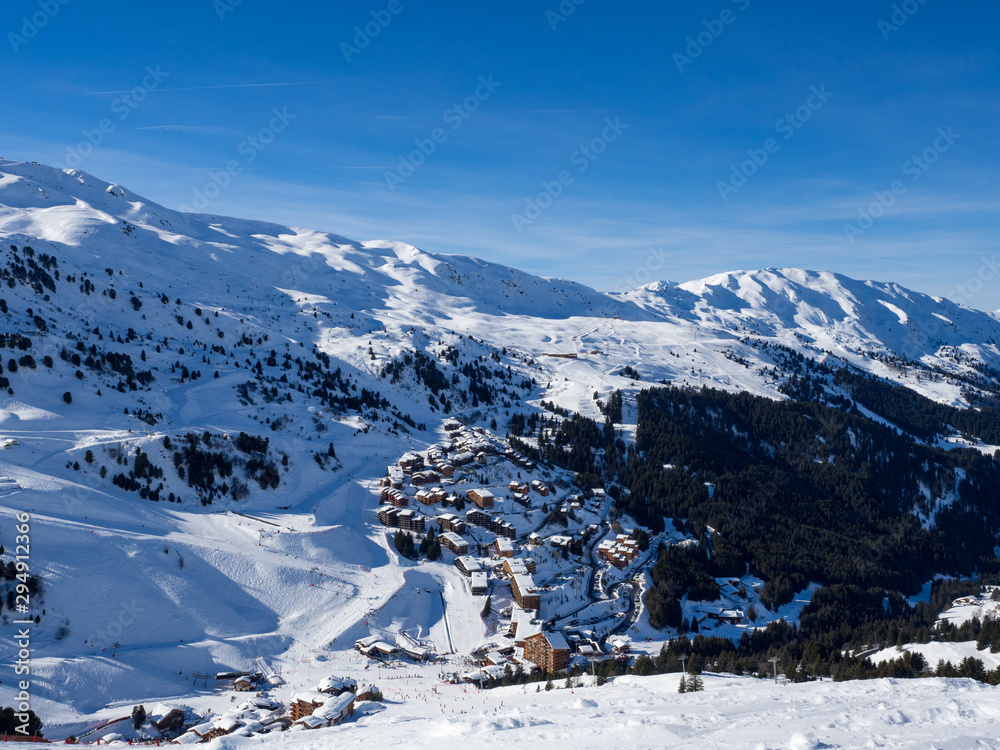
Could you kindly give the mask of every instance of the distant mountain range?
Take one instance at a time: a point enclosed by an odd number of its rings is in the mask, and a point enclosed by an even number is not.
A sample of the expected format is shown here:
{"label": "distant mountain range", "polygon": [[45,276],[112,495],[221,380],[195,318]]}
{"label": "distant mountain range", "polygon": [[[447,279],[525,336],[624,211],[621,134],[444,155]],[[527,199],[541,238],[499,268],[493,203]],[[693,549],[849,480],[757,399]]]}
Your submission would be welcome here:
{"label": "distant mountain range", "polygon": [[[567,280],[542,278],[470,257],[433,254],[391,241],[357,242],[327,233],[227,217],[178,213],[82,172],[58,170],[32,163],[0,162],[0,229],[8,257],[10,244],[26,245],[57,258],[65,274],[79,279],[85,272],[98,287],[113,285],[143,301],[160,294],[182,299],[181,309],[146,304],[147,327],[184,342],[194,336],[177,327],[175,316],[201,304],[231,321],[241,319],[250,339],[268,333],[270,342],[314,345],[367,379],[403,350],[422,350],[452,335],[471,335],[490,347],[509,350],[509,365],[535,360],[523,370],[541,381],[569,378],[538,395],[593,414],[591,393],[632,382],[614,377],[627,364],[646,380],[715,385],[776,396],[782,368],[762,344],[776,344],[813,358],[838,361],[903,384],[943,404],[966,405],[988,395],[997,386],[1000,367],[1000,321],[993,315],[887,283],[854,280],[838,274],[789,269],[732,272],[681,284],[657,282],[620,294],[606,294]],[[80,327],[121,326],[131,311],[130,299],[80,306],[63,282],[47,303],[22,285],[7,292],[12,317],[23,304],[48,321],[51,337]],[[31,330],[30,320],[13,320],[19,329]],[[547,354],[577,355],[575,360],[546,358]],[[424,418],[436,412],[421,408]]]}

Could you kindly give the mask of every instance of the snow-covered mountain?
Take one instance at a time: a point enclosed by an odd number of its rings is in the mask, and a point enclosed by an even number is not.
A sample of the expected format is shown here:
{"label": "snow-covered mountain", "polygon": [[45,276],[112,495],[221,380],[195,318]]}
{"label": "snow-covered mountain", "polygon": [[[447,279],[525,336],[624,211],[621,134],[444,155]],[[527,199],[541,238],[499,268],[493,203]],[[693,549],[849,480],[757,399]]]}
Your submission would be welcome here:
{"label": "snow-covered mountain", "polygon": [[[551,384],[546,396],[570,408],[592,410],[589,395],[624,382],[613,377],[625,364],[635,367],[646,380],[706,383],[775,395],[774,360],[760,344],[778,344],[817,359],[832,358],[905,384],[937,400],[964,406],[963,389],[994,383],[1000,368],[1000,322],[992,315],[886,283],[853,280],[837,274],[788,269],[728,273],[679,285],[661,281],[620,295],[604,294],[570,281],[542,278],[470,257],[434,255],[400,243],[384,241],[357,242],[327,233],[217,216],[181,214],[81,172],[56,170],[36,164],[0,162],[0,231],[9,243],[25,244],[57,258],[68,274],[125,289],[141,301],[163,294],[183,302],[173,314],[209,306],[227,322],[242,316],[246,332],[269,333],[275,341],[312,345],[369,373],[400,351],[461,333],[534,359],[545,354],[576,355],[576,360],[546,358],[534,369]],[[95,322],[128,313],[129,299],[120,298],[117,305],[70,305],[62,289],[51,301],[64,309],[48,316],[57,327],[86,310]],[[583,388],[551,385],[557,375]],[[170,326],[171,337],[183,342],[187,334]],[[48,305],[24,300],[38,315]],[[149,304],[141,312],[155,323]]]}
{"label": "snow-covered mountain", "polygon": [[[730,273],[680,285],[661,282],[620,294],[603,293],[570,281],[543,278],[469,257],[434,254],[392,241],[354,241],[329,233],[221,216],[182,214],[79,171],[0,160],[0,312],[4,347],[0,379],[0,535],[9,549],[14,512],[32,513],[34,567],[43,577],[46,614],[36,629],[34,677],[39,703],[73,727],[72,712],[90,713],[116,701],[187,695],[197,686],[179,682],[210,669],[243,668],[254,654],[280,659],[290,674],[330,648],[349,649],[375,611],[386,612],[426,636],[466,654],[483,641],[481,605],[464,594],[465,580],[450,567],[410,565],[371,527],[373,489],[391,461],[410,448],[424,449],[442,438],[441,421],[449,415],[502,434],[512,412],[533,410],[542,400],[595,417],[595,398],[661,381],[718,387],[780,398],[790,353],[872,372],[948,405],[968,406],[1000,386],[1000,321],[996,316],[891,285],[790,268]],[[361,669],[349,654],[337,664]]]}

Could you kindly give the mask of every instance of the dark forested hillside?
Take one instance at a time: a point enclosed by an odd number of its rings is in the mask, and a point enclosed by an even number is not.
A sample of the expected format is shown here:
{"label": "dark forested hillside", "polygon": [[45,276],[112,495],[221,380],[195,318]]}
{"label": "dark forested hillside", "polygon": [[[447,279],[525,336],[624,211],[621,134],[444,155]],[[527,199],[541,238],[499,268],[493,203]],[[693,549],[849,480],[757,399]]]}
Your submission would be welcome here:
{"label": "dark forested hillside", "polygon": [[[630,492],[620,501],[626,511],[651,528],[663,528],[664,518],[688,518],[698,529],[710,524],[738,551],[754,573],[767,580],[766,597],[781,604],[810,580],[913,591],[937,573],[964,575],[995,568],[995,535],[1000,526],[1000,468],[994,460],[969,449],[946,451],[922,444],[858,413],[816,403],[779,402],[746,394],[666,388],[641,392],[637,438],[623,479]],[[715,484],[711,498],[705,482]]]}

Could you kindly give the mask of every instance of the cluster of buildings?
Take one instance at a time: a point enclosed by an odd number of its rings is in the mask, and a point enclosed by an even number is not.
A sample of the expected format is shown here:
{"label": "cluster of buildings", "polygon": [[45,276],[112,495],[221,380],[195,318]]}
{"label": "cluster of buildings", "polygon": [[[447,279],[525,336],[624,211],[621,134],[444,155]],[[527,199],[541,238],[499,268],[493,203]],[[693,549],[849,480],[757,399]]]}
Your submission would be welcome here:
{"label": "cluster of buildings", "polygon": [[640,551],[638,542],[630,536],[623,534],[618,534],[616,538],[602,541],[597,547],[597,557],[620,569],[624,568],[638,558]]}
{"label": "cluster of buildings", "polygon": [[[354,714],[356,701],[369,700],[376,696],[376,688],[369,686],[359,688],[357,681],[349,678],[330,676],[323,679],[313,690],[296,693],[292,698],[287,710],[284,705],[259,694],[248,698],[221,715],[206,717],[172,740],[172,744],[183,745],[205,743],[222,736],[247,736],[275,731],[294,731],[309,730],[340,724]],[[185,711],[159,703],[146,716],[163,732],[180,729],[184,723]]]}
{"label": "cluster of buildings", "polygon": [[[435,483],[455,478],[456,467],[474,463],[486,463],[488,456],[498,451],[482,430],[468,428],[453,419],[444,424],[447,440],[430,447],[425,453],[407,452],[395,463],[387,467],[387,475],[381,480],[380,492],[381,506],[378,511],[378,518],[383,525],[423,534],[432,522],[437,522],[441,532],[439,538],[441,545],[457,555],[467,555],[471,545],[462,536],[471,524],[512,539],[517,535],[515,526],[484,512],[494,507],[495,497],[488,488],[469,489],[461,497]],[[446,506],[460,506],[466,500],[475,506],[461,520],[455,513],[447,512],[434,517],[426,515],[429,509],[439,504]],[[420,488],[410,495],[406,491],[407,484],[413,488]]]}
{"label": "cluster of buildings", "polygon": [[533,614],[515,609],[516,623],[513,627],[517,633],[514,646],[481,652],[479,665],[476,669],[460,674],[451,675],[452,681],[462,681],[481,684],[487,682],[490,678],[498,680],[503,678],[505,669],[509,666],[520,669],[529,674],[541,672],[555,673],[567,670],[570,666],[574,652],[573,644],[561,633],[544,631],[540,623],[533,618]]}
{"label": "cluster of buildings", "polygon": [[503,456],[510,461],[521,468],[527,471],[534,471],[536,465],[534,461],[522,455],[513,449],[509,447],[505,449]]}
{"label": "cluster of buildings", "polygon": [[316,690],[300,692],[294,695],[290,705],[290,712],[292,723],[290,730],[309,730],[338,725],[354,714],[356,701],[370,699],[375,689],[368,686],[359,690],[357,682],[350,678],[327,677],[317,685]]}
{"label": "cluster of buildings", "polygon": [[426,528],[426,517],[417,513],[413,510],[407,509],[401,509],[388,504],[379,508],[378,513],[378,517],[381,523],[385,526],[410,531],[423,533]]}
{"label": "cluster of buildings", "polygon": [[519,482],[515,480],[509,483],[508,488],[513,495],[519,495],[528,496],[532,490],[541,496],[544,497],[550,495],[550,488],[539,480],[533,480],[530,482]]}
{"label": "cluster of buildings", "polygon": [[185,745],[206,743],[221,736],[249,736],[253,734],[261,734],[276,730],[283,731],[291,726],[292,721],[285,716],[284,705],[265,697],[258,696],[248,698],[223,714],[205,719],[171,741],[171,744]]}
{"label": "cluster of buildings", "polygon": [[[519,551],[517,527],[494,512],[500,506],[495,488],[477,487],[461,490],[447,487],[456,476],[456,467],[487,463],[489,455],[500,452],[482,430],[468,428],[451,419],[444,424],[447,439],[422,453],[408,452],[389,468],[382,482],[380,517],[382,524],[421,532],[435,521],[439,527],[438,541],[455,555],[454,566],[468,579],[472,595],[487,595],[492,582],[507,580],[510,586],[510,635],[515,639],[509,654],[489,652],[475,673],[463,677],[475,681],[503,675],[503,666],[513,663],[530,670],[539,669],[552,673],[567,669],[575,653],[592,658],[601,654],[600,647],[590,639],[571,643],[565,633],[547,631],[539,618],[542,607],[542,588],[534,578],[537,568],[535,560]],[[506,485],[508,499],[526,508],[553,494],[549,486],[537,479],[521,480],[519,476]],[[622,536],[602,544],[598,556],[622,568],[638,556],[638,544],[632,539]],[[606,498],[602,490],[566,499],[562,508],[565,513],[592,508],[598,513]],[[398,649],[373,636],[356,644],[361,651],[379,659],[393,655]],[[487,530],[497,537],[488,548],[474,545],[462,536],[474,528]],[[537,546],[548,543],[559,549],[568,549],[575,542],[572,536],[557,536],[545,540],[533,533],[529,542]],[[529,472],[535,469],[534,462],[506,446],[501,453],[511,463]],[[435,516],[427,510],[441,504],[448,510]],[[456,509],[463,500],[469,504],[463,515]]]}
{"label": "cluster of buildings", "polygon": [[460,519],[456,514],[446,513],[437,517],[436,520],[439,526],[442,531],[452,532],[459,535],[466,533],[467,529],[467,521]]}
{"label": "cluster of buildings", "polygon": [[359,639],[355,643],[355,649],[370,658],[382,660],[388,659],[402,654],[415,661],[421,662],[429,660],[431,656],[430,652],[413,643],[408,643],[403,646],[392,645],[383,640],[382,636],[372,635]]}
{"label": "cluster of buildings", "polygon": [[530,482],[521,482],[514,480],[508,484],[509,496],[511,499],[524,507],[531,508],[531,492],[534,491],[541,497],[547,497],[551,492],[548,486],[542,483],[538,480],[534,480]]}
{"label": "cluster of buildings", "polygon": [[513,540],[517,538],[517,531],[515,526],[498,516],[492,516],[485,512],[477,508],[471,508],[466,513],[466,519],[467,525],[479,527],[503,537]]}

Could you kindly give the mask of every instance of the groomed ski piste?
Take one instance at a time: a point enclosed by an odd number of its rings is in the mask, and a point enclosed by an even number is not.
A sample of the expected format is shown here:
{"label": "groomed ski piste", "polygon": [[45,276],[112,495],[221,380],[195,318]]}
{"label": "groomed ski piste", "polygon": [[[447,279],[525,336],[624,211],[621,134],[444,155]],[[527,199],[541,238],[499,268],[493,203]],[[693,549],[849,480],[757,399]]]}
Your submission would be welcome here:
{"label": "groomed ski piste", "polygon": [[[397,242],[355,243],[332,235],[234,219],[178,214],[90,176],[24,163],[0,162],[0,230],[6,243],[56,255],[70,288],[46,299],[26,287],[5,289],[8,331],[26,334],[55,356],[55,365],[4,371],[14,393],[0,398],[0,540],[12,554],[17,514],[30,515],[30,565],[44,585],[31,629],[31,707],[43,718],[46,738],[129,736],[131,708],[161,702],[183,708],[190,723],[225,715],[244,701],[218,673],[271,671],[268,697],[283,704],[333,674],[381,688],[384,700],[359,703],[353,718],[334,728],[210,740],[218,748],[282,742],[290,747],[486,745],[684,747],[993,747],[1000,735],[994,688],[963,679],[782,684],[762,679],[705,674],[705,692],[677,694],[678,675],[615,678],[599,687],[584,675],[573,688],[508,687],[488,691],[443,681],[441,674],[472,669],[471,652],[498,643],[498,624],[451,561],[414,563],[400,556],[376,516],[379,480],[406,451],[423,451],[443,438],[441,411],[428,406],[427,391],[411,379],[392,386],[378,372],[396,356],[449,342],[465,357],[497,357],[518,377],[534,381],[517,404],[535,407],[543,400],[596,417],[595,397],[664,380],[779,396],[767,354],[740,341],[752,334],[815,357],[835,357],[909,386],[943,403],[964,405],[963,387],[978,362],[997,367],[1000,324],[994,316],[885,284],[793,269],[726,274],[687,284],[658,283],[616,296],[466,258],[430,255]],[[102,463],[113,473],[140,448],[170,469],[163,439],[205,433],[267,435],[272,451],[289,457],[278,490],[250,489],[245,499],[199,505],[176,475],[164,480],[185,502],[150,502],[98,475]],[[378,389],[427,430],[390,429],[390,423],[318,406],[306,397],[248,405],[234,395],[255,359],[273,348],[299,357],[316,346],[362,388]],[[150,368],[156,379],[148,390],[120,390],[58,358],[59,348],[97,345],[110,333],[130,340],[114,346]],[[355,641],[370,635],[420,645],[440,662],[372,661],[354,649]],[[0,705],[15,704],[16,613],[5,608]],[[655,631],[640,610],[624,634],[636,651],[656,652],[670,633]],[[456,412],[464,424],[484,430],[506,410],[499,405]],[[568,568],[556,615],[586,603]],[[228,356],[203,355],[190,320],[225,343]],[[973,644],[948,644],[948,658],[985,657]],[[886,362],[893,358],[937,367],[938,377]],[[794,619],[811,592],[769,617]],[[77,294],[83,270],[101,287],[95,294]],[[179,377],[176,364],[206,371],[201,379]],[[748,599],[719,601],[718,606],[753,606],[753,580]],[[172,340],[156,352],[145,329]],[[642,382],[621,375],[626,365],[640,365]],[[135,417],[140,411],[162,415],[153,426]],[[35,315],[48,321],[42,336],[30,322]],[[504,484],[517,470],[506,465],[496,477]],[[739,627],[720,626],[719,633],[739,637]],[[336,458],[316,460],[332,442]],[[568,482],[553,471],[539,479]],[[935,319],[934,347],[925,332]],[[117,299],[100,293],[117,285]]]}

